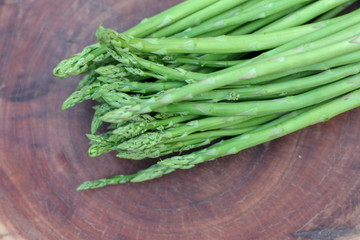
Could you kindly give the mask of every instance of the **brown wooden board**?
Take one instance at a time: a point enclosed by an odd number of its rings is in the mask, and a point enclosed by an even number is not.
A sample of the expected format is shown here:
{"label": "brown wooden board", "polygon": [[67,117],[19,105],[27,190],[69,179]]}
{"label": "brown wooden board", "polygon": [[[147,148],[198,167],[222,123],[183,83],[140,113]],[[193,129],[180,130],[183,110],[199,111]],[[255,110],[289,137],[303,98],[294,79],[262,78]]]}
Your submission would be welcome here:
{"label": "brown wooden board", "polygon": [[52,77],[52,69],[61,60],[95,41],[94,33],[100,23],[119,31],[125,30],[142,20],[181,1],[174,0],[0,0],[0,236],[0,240],[19,239],[110,239],[168,240],[177,239],[291,240],[302,239],[324,240],[329,239],[360,239],[360,109],[356,109],[328,121],[273,141],[218,160],[202,164],[190,170],[181,170],[151,182],[113,186],[97,190],[77,192],[76,187],[85,180],[107,177],[122,173],[131,173],[150,165],[156,161],[135,162],[116,158],[114,154],[107,154],[93,159],[87,156],[88,140],[85,135],[90,131],[90,122],[93,112],[91,102],[83,103],[67,111],[60,111],[62,102],[76,87],[79,77],[62,80]]}

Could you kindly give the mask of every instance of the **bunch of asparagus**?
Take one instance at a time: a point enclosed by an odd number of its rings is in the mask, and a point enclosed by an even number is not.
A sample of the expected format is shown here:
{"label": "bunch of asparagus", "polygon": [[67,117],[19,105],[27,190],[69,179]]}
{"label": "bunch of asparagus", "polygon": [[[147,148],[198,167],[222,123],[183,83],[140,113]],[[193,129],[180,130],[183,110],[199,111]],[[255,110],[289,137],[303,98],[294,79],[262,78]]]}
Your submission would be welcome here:
{"label": "bunch of asparagus", "polygon": [[[148,168],[130,175],[123,175],[83,183],[78,190],[101,187],[111,184],[151,180],[180,169],[187,169],[203,162],[213,160],[274,139],[314,124],[328,120],[334,116],[360,105],[360,9],[338,17],[339,13],[356,1],[352,0],[210,0],[188,0],[161,13],[143,21],[134,27],[122,33],[101,26],[96,33],[98,43],[85,47],[82,52],[62,61],[54,70],[54,75],[63,79],[72,75],[86,74],[79,84],[77,90],[66,99],[62,108],[67,109],[85,100],[97,100],[91,127],[89,155],[93,157],[112,151],[117,151],[117,157],[138,160],[174,154]],[[97,133],[103,122],[107,123],[107,132]]]}

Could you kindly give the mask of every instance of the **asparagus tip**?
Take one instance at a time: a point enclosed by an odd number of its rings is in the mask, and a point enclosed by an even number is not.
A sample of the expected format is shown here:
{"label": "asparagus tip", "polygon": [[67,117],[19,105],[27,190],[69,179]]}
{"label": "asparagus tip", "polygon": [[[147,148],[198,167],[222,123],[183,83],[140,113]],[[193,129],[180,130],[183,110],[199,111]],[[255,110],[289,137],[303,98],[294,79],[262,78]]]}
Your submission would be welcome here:
{"label": "asparagus tip", "polygon": [[94,189],[104,187],[110,185],[121,184],[126,183],[132,180],[136,175],[137,174],[131,174],[127,175],[121,175],[115,176],[111,178],[106,179],[102,179],[91,181],[87,181],[78,186],[77,191],[87,190],[90,189]]}
{"label": "asparagus tip", "polygon": [[104,28],[104,26],[102,25],[100,25],[98,30],[97,30],[95,35],[99,43],[104,46],[108,45],[111,41],[112,40],[118,36],[118,33],[111,29]]}

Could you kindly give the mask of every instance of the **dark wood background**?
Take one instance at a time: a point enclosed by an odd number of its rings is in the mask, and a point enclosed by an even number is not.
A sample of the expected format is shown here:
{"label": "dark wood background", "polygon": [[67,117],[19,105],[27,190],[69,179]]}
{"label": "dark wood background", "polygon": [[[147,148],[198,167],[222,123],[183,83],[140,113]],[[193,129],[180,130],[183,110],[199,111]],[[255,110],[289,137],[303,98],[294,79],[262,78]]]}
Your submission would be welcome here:
{"label": "dark wood background", "polygon": [[180,239],[291,240],[360,239],[360,108],[344,114],[325,123],[314,126],[266,144],[183,171],[179,171],[159,179],[144,183],[114,186],[92,191],[77,192],[76,187],[85,180],[107,177],[117,174],[134,172],[153,163],[116,159],[112,153],[94,159],[87,156],[88,141],[85,135],[90,130],[90,118],[93,113],[91,102],[81,104],[67,111],[60,111],[61,103],[75,88],[79,78],[53,79],[52,69],[61,60],[95,41],[94,33],[100,23],[108,27],[122,31],[137,23],[144,17],[150,16],[175,4],[181,0],[51,0],[0,0],[0,214],[0,240],[27,239],[33,240],[46,239],[118,239],[163,240]]}

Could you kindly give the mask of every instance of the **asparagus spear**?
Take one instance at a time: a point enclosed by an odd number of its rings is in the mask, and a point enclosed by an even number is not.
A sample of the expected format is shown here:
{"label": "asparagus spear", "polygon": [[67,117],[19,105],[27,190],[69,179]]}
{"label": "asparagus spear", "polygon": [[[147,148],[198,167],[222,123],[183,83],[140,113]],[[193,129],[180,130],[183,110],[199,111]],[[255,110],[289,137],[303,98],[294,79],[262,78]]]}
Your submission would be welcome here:
{"label": "asparagus spear", "polygon": [[[265,18],[259,19],[243,25],[239,27],[235,30],[230,33],[229,34],[229,35],[234,36],[242,35],[251,33],[263,27],[280,18],[284,16],[289,14],[289,13],[288,9],[286,9],[282,11]],[[299,8],[299,6],[295,6],[294,9],[295,10]],[[303,6],[301,5],[300,5],[301,7]]]}
{"label": "asparagus spear", "polygon": [[[266,61],[245,66],[236,70],[219,75],[213,76],[197,82],[189,84],[180,88],[176,88],[168,91],[161,95],[150,99],[141,104],[138,104],[130,108],[126,109],[121,108],[108,113],[102,117],[102,120],[110,122],[117,119],[125,119],[137,114],[150,112],[157,108],[167,105],[171,103],[190,99],[195,96],[203,92],[209,91],[235,82],[262,76],[269,74],[285,71],[317,63],[358,50],[360,50],[360,35],[331,45],[308,52],[307,51],[292,55],[270,59]],[[330,53],[328,50],[329,48],[333,50]]]}
{"label": "asparagus spear", "polygon": [[110,78],[122,78],[130,76],[129,72],[127,72],[124,65],[123,64],[119,64],[115,65],[110,64],[110,65],[103,66],[96,69],[95,72],[102,76],[104,76]]}
{"label": "asparagus spear", "polygon": [[[318,1],[304,0],[288,1],[284,0],[212,1],[189,0],[144,22],[120,35],[108,30],[97,36],[101,44],[90,46],[81,53],[63,62],[53,72],[62,77],[85,72],[90,73],[80,83],[76,92],[67,99],[63,107],[67,108],[86,99],[93,99],[101,103],[96,107],[92,125],[92,134],[88,135],[92,145],[89,149],[89,156],[96,156],[114,150],[118,151],[118,156],[137,159],[162,156],[174,152],[180,152],[207,145],[220,137],[238,135],[238,137],[215,144],[193,154],[166,159],[145,170],[135,174],[117,176],[112,179],[93,183],[90,187],[129,181],[140,181],[155,178],[179,168],[188,168],[204,161],[236,152],[248,147],[287,133],[285,130],[295,131],[299,122],[303,127],[312,123],[306,118],[297,123],[297,116],[301,116],[337,100],[332,99],[349,91],[360,88],[359,65],[360,57],[360,25],[359,10],[341,17],[310,25],[289,29],[289,26],[296,26],[327,12],[325,19],[353,0],[322,0]],[[261,54],[222,54],[232,48],[224,45],[232,44],[235,38],[242,41],[233,52],[273,49]],[[218,38],[218,34],[229,33],[237,28],[231,35],[256,31],[260,32],[249,36]],[[345,106],[349,101],[340,105],[344,110],[335,109],[332,113],[337,114],[360,104],[358,100]],[[172,34],[182,30],[171,39],[138,39],[144,37]],[[182,36],[205,36],[215,34],[216,39],[175,39]],[[104,120],[111,123],[106,132],[99,135],[94,135]],[[234,103],[213,103],[213,101],[236,100],[240,98],[253,101]],[[279,118],[283,113],[310,106]],[[324,73],[318,74],[319,70],[334,68]],[[285,94],[290,96],[278,99],[273,98]],[[261,138],[257,136],[257,132],[262,132]],[[207,53],[203,57],[196,53]],[[264,85],[253,85],[271,81]],[[258,44],[254,48],[248,44]],[[173,54],[164,57],[160,54]],[[358,92],[355,98],[360,99]],[[239,7],[230,10],[235,5]],[[197,22],[191,21],[198,18]]]}
{"label": "asparagus spear", "polygon": [[356,63],[328,70],[324,72],[310,76],[302,78],[277,82],[258,86],[251,86],[237,89],[235,85],[232,89],[217,90],[211,91],[200,94],[191,99],[192,101],[203,100],[217,101],[228,100],[236,101],[250,98],[256,96],[267,96],[275,94],[282,94],[285,92],[290,92],[299,90],[308,89],[329,83],[330,83],[348,76],[358,74],[360,71],[360,65],[357,61]]}
{"label": "asparagus spear", "polygon": [[215,54],[222,53],[228,53],[245,52],[265,50],[280,46],[290,41],[315,31],[326,26],[335,21],[328,21],[315,24],[306,25],[269,33],[261,33],[248,35],[234,36],[223,36],[212,38],[188,38],[184,39],[160,38],[156,38],[140,39],[119,34],[110,29],[99,29],[97,36],[101,42],[102,39],[108,39],[116,49],[128,46],[134,50],[143,52],[163,55],[172,54],[201,53],[211,53]]}
{"label": "asparagus spear", "polygon": [[173,80],[184,81],[192,79],[194,80],[198,80],[202,79],[208,75],[206,74],[195,72],[187,71],[181,68],[172,68],[165,66],[162,64],[153,62],[140,57],[133,54],[129,52],[124,52],[120,49],[116,49],[119,51],[115,51],[109,48],[108,49],[112,56],[117,58],[120,61],[131,61],[135,66],[138,65],[152,72],[156,72],[157,74],[155,78],[162,80]]}
{"label": "asparagus spear", "polygon": [[[313,64],[306,67],[302,67],[287,71],[255,78],[254,79],[241,81],[242,82],[231,84],[233,85],[256,84],[268,82],[297,72],[309,71],[322,70],[326,70],[330,68],[352,63],[359,61],[359,52],[356,52],[333,58],[332,60],[328,60],[319,64]],[[164,79],[165,77],[170,80],[179,80],[186,81],[190,83],[196,81],[200,81],[204,79],[206,75],[195,72],[186,71],[182,69],[173,69],[160,64],[149,61],[133,55],[126,54],[128,58],[132,58],[138,64],[148,69],[153,71],[157,71],[161,76],[156,78]],[[222,74],[229,71],[234,70],[245,65],[244,63],[248,64],[250,62],[247,60],[223,61],[194,60],[184,60],[184,62],[192,63],[190,62],[201,64],[220,67],[225,65],[229,65],[230,67],[220,71],[215,72],[207,76]],[[344,34],[336,34],[339,36],[344,37]],[[265,58],[258,61],[260,62],[266,60]],[[306,45],[310,47],[315,45]],[[355,34],[351,31],[351,35]],[[321,46],[321,43],[317,44]]]}
{"label": "asparagus spear", "polygon": [[[329,31],[330,26],[317,34],[308,34],[311,36],[303,37],[303,42],[299,42],[295,40],[288,44],[287,49],[281,49],[276,48],[275,52],[269,51],[266,54],[266,57],[282,51],[288,50],[295,47],[305,43],[319,39],[324,36],[320,36],[322,34],[326,36],[352,25],[354,21],[359,12],[356,11],[354,12],[331,20],[334,21],[343,21],[344,25],[336,29],[333,28],[332,31]],[[230,35],[234,35],[247,34],[254,27],[251,25],[263,27],[267,25],[267,19],[271,19],[273,15],[266,18],[257,20],[257,21],[244,25],[243,30],[241,28]],[[204,60],[232,59],[240,57],[236,54],[231,54],[229,55],[211,55],[209,56],[205,55],[201,57]],[[281,30],[285,28],[285,25],[280,24],[277,30]],[[268,32],[261,29],[256,31],[256,33],[261,32]],[[354,18],[348,20],[346,19],[350,17]],[[288,10],[284,10],[284,11],[288,13]],[[292,24],[295,26],[297,24]],[[227,70],[231,70],[231,68]],[[291,23],[291,19],[290,20]]]}
{"label": "asparagus spear", "polygon": [[[247,34],[252,32],[259,28],[260,28],[281,17],[296,9],[300,8],[304,5],[299,5],[292,8],[291,10],[289,9],[284,10],[276,14],[270,16],[266,18],[259,19],[251,22],[247,24],[234,25],[216,30],[197,36],[198,37],[211,37],[224,35],[226,34],[235,36],[238,35]],[[233,16],[237,16],[247,11],[251,11],[253,7],[260,3],[261,1],[249,1],[241,5],[235,9],[219,15],[217,17],[203,23],[205,25],[211,23],[215,23],[219,21]],[[183,34],[184,33],[180,33],[175,35],[176,36]],[[187,31],[191,30],[190,27]],[[262,2],[267,2],[264,0]]]}
{"label": "asparagus spear", "polygon": [[215,30],[223,28],[234,25],[238,25],[252,21],[256,19],[264,18],[271,15],[293,7],[299,4],[309,2],[309,0],[295,0],[291,1],[283,0],[268,0],[270,1],[260,2],[258,4],[254,5],[252,11],[247,11],[239,15],[235,16],[225,19],[219,21],[215,23],[211,23],[201,26],[197,26],[188,31],[183,32],[183,34],[178,34],[177,37],[192,37],[196,36]]}
{"label": "asparagus spear", "polygon": [[160,144],[150,149],[146,149],[146,150],[142,152],[120,151],[118,152],[117,157],[122,158],[136,160],[142,160],[148,158],[155,158],[166,155],[176,152],[181,152],[204,146],[210,144],[210,142],[214,140],[213,138],[211,139],[197,139],[169,144]]}
{"label": "asparagus spear", "polygon": [[193,149],[207,145],[219,138],[226,136],[233,136],[241,134],[252,130],[257,127],[249,127],[247,128],[236,129],[228,130],[219,130],[209,131],[201,133],[192,134],[187,137],[181,138],[181,141],[175,142],[167,142],[159,144],[153,147],[148,149],[144,149],[144,151],[140,152],[124,151],[120,151],[117,155],[118,157],[136,160],[141,160],[147,158],[156,158],[167,155],[172,153],[188,151]]}
{"label": "asparagus spear", "polygon": [[[200,35],[201,36],[219,36],[224,34],[227,33],[232,36],[234,36],[246,34],[250,33],[260,28],[265,26],[271,22],[285,15],[287,15],[295,10],[302,8],[307,3],[299,5],[292,7],[294,8],[284,10],[278,13],[272,15],[265,18],[259,19],[246,24],[241,25],[239,28],[235,25],[224,28]],[[219,54],[217,55],[211,54],[213,55],[205,55],[200,58],[203,60],[211,60],[230,59],[239,58],[238,54],[223,55]],[[229,16],[238,15],[242,13],[236,12],[237,13]],[[245,7],[241,10],[248,11],[246,7]],[[227,17],[223,17],[216,20],[218,21]],[[251,4],[253,2],[251,1],[247,3]],[[233,31],[237,28],[238,28],[236,31]],[[278,30],[283,30],[279,28]]]}
{"label": "asparagus spear", "polygon": [[[209,19],[198,25],[196,27],[201,28],[205,26],[210,24],[214,24],[219,21],[235,16],[241,15],[242,14],[246,11],[248,11],[259,5],[259,4],[268,2],[270,0],[249,0],[240,5],[229,10],[219,14],[216,16]],[[171,37],[178,38],[187,37],[185,32],[191,31],[192,27],[190,26],[185,30],[174,35]],[[240,23],[239,25],[235,25],[220,29],[225,31],[226,32],[233,30],[243,24]]]}
{"label": "asparagus spear", "polygon": [[123,150],[136,150],[140,151],[144,149],[150,148],[164,141],[174,137],[183,136],[199,131],[204,131],[209,129],[218,128],[222,128],[226,126],[238,124],[252,118],[248,116],[231,116],[229,117],[209,117],[202,119],[194,120],[187,123],[179,127],[167,130],[163,132],[151,132],[145,133],[137,137],[129,139],[128,141],[123,142],[116,146],[116,149]]}
{"label": "asparagus spear", "polygon": [[53,72],[54,76],[61,78],[66,78],[72,75],[78,75],[88,71],[89,67],[93,62],[97,62],[102,61],[106,59],[110,56],[107,52],[105,48],[96,43],[97,44],[90,45],[84,48],[82,52],[76,54],[62,61],[54,68]]}
{"label": "asparagus spear", "polygon": [[[285,52],[282,54],[292,54],[297,51],[299,51],[298,49],[290,50],[289,49],[297,47],[302,44],[317,40],[319,40],[306,46],[307,49],[316,49],[352,36],[358,32],[359,26],[355,25],[352,27],[346,28],[360,21],[360,15],[352,13],[343,17],[340,22],[332,24],[320,30],[291,42],[269,51],[252,60],[214,73],[214,75],[222,74],[226,72],[229,72],[255,61],[265,60],[273,56],[281,56],[280,53]],[[124,55],[127,59],[131,59],[131,62],[139,64],[149,70],[154,71],[162,75],[163,77],[167,76],[168,79],[177,80],[203,80],[206,76],[202,74],[181,70],[183,69],[172,69],[162,65],[146,60],[134,55],[126,54],[120,49],[117,49],[120,54]],[[113,51],[110,51],[115,59],[117,54]],[[333,33],[340,30],[344,30],[334,34]],[[355,11],[355,13],[360,12],[360,11]],[[325,37],[325,39],[319,39]]]}
{"label": "asparagus spear", "polygon": [[318,0],[311,4],[302,8],[295,12],[291,14],[268,25],[260,30],[260,32],[271,31],[277,31],[275,30],[296,26],[305,23],[318,16],[345,3],[349,0]]}
{"label": "asparagus spear", "polygon": [[332,18],[339,15],[342,12],[350,6],[356,2],[356,0],[350,0],[335,8],[325,13],[319,17],[314,20],[314,22],[317,22]]}
{"label": "asparagus spear", "polygon": [[[143,115],[141,119],[132,119],[136,122],[123,122],[119,123],[114,126],[110,126],[116,130],[110,131],[100,135],[95,135],[98,128],[103,122],[98,117],[111,109],[110,105],[104,104],[93,107],[96,109],[93,120],[92,125],[92,134],[87,135],[91,142],[91,146],[88,151],[90,157],[95,157],[108,152],[115,149],[114,147],[129,138],[134,137],[142,133],[152,129],[164,130],[173,127],[177,127],[177,123],[190,120],[195,118],[198,116],[185,115],[187,116],[179,116],[175,117],[170,114],[158,114],[155,116],[158,120],[150,116]],[[112,133],[121,133],[117,135],[115,135]]]}
{"label": "asparagus spear", "polygon": [[356,75],[354,76],[348,77],[330,84],[328,84],[298,95],[285,97],[276,99],[257,101],[250,101],[235,103],[206,103],[186,102],[171,104],[165,107],[156,109],[156,111],[173,112],[171,113],[184,112],[191,114],[213,116],[231,116],[235,115],[256,116],[280,112],[286,112],[298,109],[322,102],[356,89],[360,87],[360,75]]}
{"label": "asparagus spear", "polygon": [[183,86],[185,85],[185,83],[177,81],[172,82],[168,81],[164,82],[125,82],[117,81],[110,84],[106,84],[104,85],[99,89],[106,87],[114,90],[120,92],[129,92],[146,94],[151,93],[156,93],[161,91],[170,89]]}
{"label": "asparagus spear", "polygon": [[[192,0],[187,0],[148,19],[146,18],[136,26],[124,32],[126,34],[139,37],[144,37],[153,32],[178,20],[218,1],[219,0],[208,0],[204,1]],[[78,75],[87,72],[93,63],[104,61],[110,57],[105,48],[96,43],[85,47],[81,53],[78,53],[62,61],[54,68],[53,73],[55,77],[64,78],[74,75]]]}
{"label": "asparagus spear", "polygon": [[201,119],[194,120],[180,126],[173,128],[160,132],[151,132],[143,134],[135,138],[129,139],[128,141],[122,142],[113,148],[114,150],[135,151],[142,151],[153,148],[162,142],[166,142],[170,141],[175,138],[179,141],[187,136],[193,133],[197,132],[213,130],[231,126],[236,126],[239,128],[246,128],[255,126],[262,123],[266,122],[279,116],[279,114],[270,114],[270,115],[258,117],[241,116],[219,117],[209,117]]}
{"label": "asparagus spear", "polygon": [[171,62],[169,63],[189,64],[196,65],[213,67],[218,68],[222,68],[236,65],[242,63],[247,60],[236,60],[230,61],[232,60],[227,61],[215,60],[204,60],[200,58],[188,57],[175,57],[173,58],[169,58],[165,61]]}
{"label": "asparagus spear", "polygon": [[[115,150],[119,152],[118,157],[131,158],[129,159],[140,160],[146,158],[153,158],[176,152],[186,151],[194,148],[206,145],[215,140],[226,135],[231,136],[245,132],[250,130],[259,125],[279,117],[279,114],[272,114],[265,116],[251,119],[241,123],[235,122],[230,123],[232,124],[227,125],[225,129],[218,130],[217,126],[209,127],[208,128],[209,131],[189,134],[184,132],[184,134],[179,136],[175,138],[169,138],[165,137],[162,141],[154,145],[144,147],[140,152],[138,148],[129,148],[125,149],[121,143],[122,141],[118,143],[118,146],[113,146],[110,150]],[[201,128],[197,129],[201,131]]]}
{"label": "asparagus spear", "polygon": [[167,26],[187,16],[211,5],[219,1],[217,0],[208,0],[204,1],[192,0],[187,0],[183,2],[156,15],[150,18],[146,18],[142,20],[139,24],[132,28],[124,32],[129,35],[141,37],[144,37],[152,33],[157,30]]}
{"label": "asparagus spear", "polygon": [[311,71],[320,71],[327,70],[332,68],[349,64],[356,63],[360,61],[360,51],[354,51],[353,53],[347,54],[322,62],[303,67],[293,69],[289,71],[279,73],[271,74],[249,80],[245,80],[240,83],[235,83],[231,85],[257,84],[261,84],[278,79],[282,77],[290,75],[294,73],[304,72]]}
{"label": "asparagus spear", "polygon": [[96,157],[109,152],[111,151],[111,147],[113,146],[107,139],[107,137],[108,133],[104,133],[106,134],[98,135],[87,134],[87,137],[91,140],[90,143],[92,144],[88,150],[88,155],[91,157]]}
{"label": "asparagus spear", "polygon": [[72,93],[64,102],[62,106],[62,110],[64,110],[68,109],[73,106],[86,100],[93,98],[94,94],[95,94],[97,89],[100,87],[100,83],[99,82],[95,82],[79,90]]}
{"label": "asparagus spear", "polygon": [[113,134],[122,136],[126,139],[139,135],[149,130],[158,129],[162,130],[165,129],[172,127],[174,124],[188,121],[196,118],[199,116],[193,115],[178,115],[180,116],[176,116],[160,120],[149,122],[131,123],[129,124],[116,129],[113,132]]}
{"label": "asparagus spear", "polygon": [[360,106],[360,89],[350,93],[300,114],[293,114],[290,119],[285,117],[286,121],[277,121],[275,125],[270,123],[266,126],[262,126],[259,130],[244,134],[237,137],[226,140],[202,150],[186,155],[173,157],[160,161],[149,168],[130,175],[119,175],[111,178],[85,182],[78,187],[78,190],[82,190],[103,187],[109,185],[130,182],[139,182],[154,179],[170,173],[178,169],[188,169],[198,164],[215,159],[219,157],[237,153],[245,149],[280,137],[291,133],[311,125],[326,121],[337,115],[354,108]]}
{"label": "asparagus spear", "polygon": [[[173,121],[166,121],[169,123],[166,125],[160,125],[165,123],[166,118],[158,123],[154,121],[147,123],[148,122],[136,123],[130,123],[124,126],[117,129],[117,130],[121,129],[124,134],[118,135],[114,135],[110,132],[100,135],[87,135],[91,142],[92,145],[89,149],[89,156],[94,157],[98,156],[105,153],[115,150],[122,154],[122,150],[117,147],[119,145],[123,142],[130,138],[132,138],[147,131],[147,130],[156,129],[162,131],[172,127],[176,128],[182,125],[175,123],[193,119],[197,116],[188,116],[182,117],[182,119],[173,119]],[[145,153],[140,153],[134,150],[127,150],[128,158],[140,159],[139,156],[146,156]],[[173,149],[172,152],[177,151],[186,148],[181,146],[181,149],[177,149],[172,146]],[[155,153],[149,149],[147,152]],[[160,145],[156,145],[157,149]],[[137,158],[130,156],[138,156]],[[95,142],[94,139],[99,139]],[[179,144],[175,145],[179,147]],[[152,150],[156,149],[154,147]]]}
{"label": "asparagus spear", "polygon": [[183,30],[189,27],[199,24],[205,20],[213,17],[225,11],[233,8],[237,6],[246,1],[247,0],[222,0],[215,3],[207,7],[200,10],[185,18],[183,18],[171,25],[156,32],[150,35],[155,38],[161,37],[170,36]]}
{"label": "asparagus spear", "polygon": [[95,134],[99,128],[102,124],[103,123],[100,119],[100,117],[111,110],[113,109],[107,104],[100,104],[102,105],[98,105],[94,106],[95,111],[94,115],[92,119],[91,126],[91,134]]}
{"label": "asparagus spear", "polygon": [[[218,72],[215,74],[220,74],[227,71],[231,71],[237,68],[240,68],[255,61],[259,61],[268,59],[270,57],[282,56],[296,52],[308,50],[317,49],[334,43],[340,41],[357,34],[359,30],[360,14],[360,9],[338,18],[340,21],[330,24],[319,30],[289,42],[279,47],[270,50],[249,61],[226,69]],[[306,48],[301,48],[301,46],[305,46]]]}

